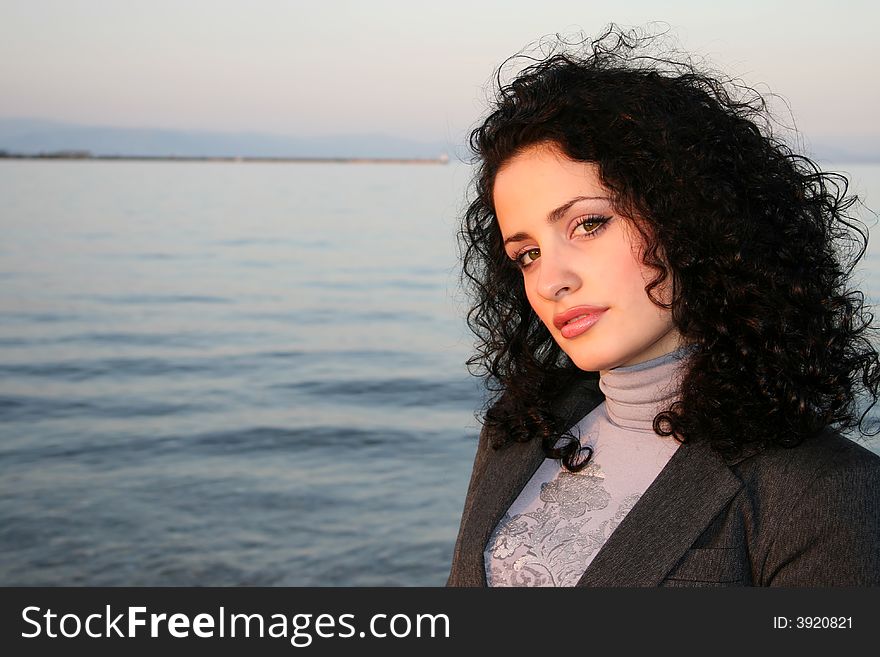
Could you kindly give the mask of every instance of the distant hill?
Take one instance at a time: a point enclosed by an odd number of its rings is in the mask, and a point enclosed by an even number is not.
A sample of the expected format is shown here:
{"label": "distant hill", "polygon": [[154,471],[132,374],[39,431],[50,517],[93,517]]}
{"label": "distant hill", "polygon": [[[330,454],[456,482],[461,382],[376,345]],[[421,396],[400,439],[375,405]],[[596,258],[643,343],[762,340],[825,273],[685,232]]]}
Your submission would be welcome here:
{"label": "distant hill", "polygon": [[880,136],[847,136],[834,138],[817,138],[811,142],[810,148],[817,158],[824,162],[855,163],[880,163]]}
{"label": "distant hill", "polygon": [[[63,151],[87,151],[96,156],[260,157],[419,158],[435,158],[445,153],[452,159],[470,159],[465,145],[430,141],[418,141],[382,134],[343,134],[314,137],[302,137],[251,132],[238,133],[92,126],[37,119],[0,119],[0,151],[31,155]],[[880,136],[859,136],[855,137],[819,137],[807,141],[808,154],[824,162],[857,163],[880,162]]]}
{"label": "distant hill", "polygon": [[27,155],[63,151],[89,151],[92,155],[111,156],[126,156],[288,157],[434,158],[446,153],[452,158],[460,147],[436,141],[421,142],[384,134],[345,134],[314,137],[301,137],[245,132],[239,133],[91,126],[44,120],[16,119],[0,119],[0,151]]}

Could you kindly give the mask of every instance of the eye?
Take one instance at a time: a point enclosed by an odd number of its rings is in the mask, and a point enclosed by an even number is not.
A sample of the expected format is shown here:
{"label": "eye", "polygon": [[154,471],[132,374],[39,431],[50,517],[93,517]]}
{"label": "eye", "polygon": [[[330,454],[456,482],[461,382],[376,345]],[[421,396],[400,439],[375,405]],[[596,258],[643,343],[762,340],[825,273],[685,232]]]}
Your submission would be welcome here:
{"label": "eye", "polygon": [[536,248],[528,248],[518,253],[512,258],[515,263],[521,269],[525,269],[535,260],[540,256],[540,249]]}
{"label": "eye", "polygon": [[612,217],[600,215],[589,215],[580,219],[579,219],[575,227],[575,233],[579,227],[584,229],[581,234],[593,236],[600,232],[611,218]]}

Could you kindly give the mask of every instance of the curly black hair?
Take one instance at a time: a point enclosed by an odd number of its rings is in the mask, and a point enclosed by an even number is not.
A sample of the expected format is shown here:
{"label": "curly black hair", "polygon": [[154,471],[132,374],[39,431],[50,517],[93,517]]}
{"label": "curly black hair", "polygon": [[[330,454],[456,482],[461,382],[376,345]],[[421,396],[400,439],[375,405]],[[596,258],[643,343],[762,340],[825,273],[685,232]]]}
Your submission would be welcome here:
{"label": "curly black hair", "polygon": [[[562,351],[527,301],[521,272],[505,254],[493,203],[494,176],[512,157],[537,144],[553,145],[572,160],[595,163],[617,213],[632,220],[645,240],[644,263],[657,274],[644,289],[654,304],[670,310],[674,325],[692,349],[677,401],[654,418],[654,432],[683,441],[707,440],[724,456],[737,455],[745,444],[793,446],[829,427],[845,430],[861,426],[879,396],[880,360],[872,340],[873,318],[860,291],[848,288],[852,271],[867,247],[867,228],[852,215],[859,198],[848,194],[846,176],[821,170],[812,159],[796,153],[773,132],[774,121],[764,98],[753,89],[717,74],[700,71],[687,56],[654,53],[661,36],[611,25],[596,39],[571,44],[559,37],[543,60],[534,58],[507,85],[500,81],[506,62],[496,72],[496,96],[487,117],[469,135],[476,169],[458,237],[462,263],[462,282],[473,301],[466,321],[479,340],[467,366],[491,391],[481,423],[504,430],[493,432],[493,447],[540,438],[545,454],[575,472],[588,463],[577,440],[551,411],[555,399],[581,378],[598,378],[598,372],[582,372]],[[671,303],[662,304],[651,292],[669,276],[674,284]],[[863,389],[872,401],[859,417],[857,398]]]}

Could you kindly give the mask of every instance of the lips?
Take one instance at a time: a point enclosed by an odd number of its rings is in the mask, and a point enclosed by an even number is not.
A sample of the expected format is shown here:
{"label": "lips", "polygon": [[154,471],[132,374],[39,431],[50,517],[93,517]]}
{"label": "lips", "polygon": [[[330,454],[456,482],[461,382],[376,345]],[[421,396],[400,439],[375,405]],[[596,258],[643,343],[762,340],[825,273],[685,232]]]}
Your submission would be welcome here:
{"label": "lips", "polygon": [[607,308],[585,305],[576,306],[554,316],[554,324],[559,331],[567,324],[583,316],[590,317],[604,312]]}

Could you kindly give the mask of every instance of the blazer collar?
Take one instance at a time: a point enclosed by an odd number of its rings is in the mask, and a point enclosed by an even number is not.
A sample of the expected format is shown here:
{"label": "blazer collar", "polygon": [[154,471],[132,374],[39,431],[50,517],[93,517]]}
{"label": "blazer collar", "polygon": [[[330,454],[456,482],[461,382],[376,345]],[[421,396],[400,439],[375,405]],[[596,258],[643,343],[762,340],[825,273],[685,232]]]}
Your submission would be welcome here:
{"label": "blazer collar", "polygon": [[[728,465],[744,459],[755,450],[747,450],[736,458],[726,461],[705,441],[694,443],[683,443],[601,548],[583,574],[576,586],[656,586],[674,566],[716,515],[743,485]],[[465,529],[467,543],[478,547],[464,556],[463,569],[471,574],[466,579],[486,584],[484,550],[491,532],[545,458],[540,442],[533,440],[526,443],[513,443],[497,451],[490,459],[475,492],[476,499]],[[596,378],[589,378],[578,385],[556,405],[555,411],[570,427],[604,400]]]}

